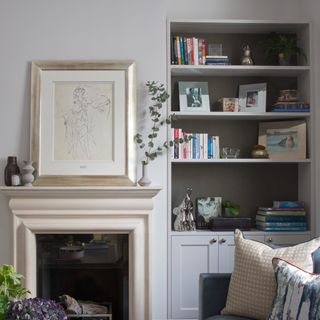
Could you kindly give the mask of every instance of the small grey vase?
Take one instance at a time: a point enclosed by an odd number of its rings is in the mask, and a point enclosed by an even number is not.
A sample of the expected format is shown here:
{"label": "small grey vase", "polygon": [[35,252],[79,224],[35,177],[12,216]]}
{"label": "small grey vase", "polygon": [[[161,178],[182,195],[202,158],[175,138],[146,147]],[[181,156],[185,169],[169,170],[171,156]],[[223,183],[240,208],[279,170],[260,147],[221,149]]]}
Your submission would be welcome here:
{"label": "small grey vase", "polygon": [[138,184],[141,186],[149,186],[151,184],[151,180],[149,178],[149,174],[148,176],[149,171],[148,166],[147,164],[142,164],[142,177],[138,180]]}
{"label": "small grey vase", "polygon": [[34,180],[34,177],[32,173],[33,173],[35,169],[34,168],[32,165],[33,163],[33,161],[29,160],[28,161],[24,161],[24,167],[23,165],[21,172],[22,170],[22,181],[24,186],[31,187]]}

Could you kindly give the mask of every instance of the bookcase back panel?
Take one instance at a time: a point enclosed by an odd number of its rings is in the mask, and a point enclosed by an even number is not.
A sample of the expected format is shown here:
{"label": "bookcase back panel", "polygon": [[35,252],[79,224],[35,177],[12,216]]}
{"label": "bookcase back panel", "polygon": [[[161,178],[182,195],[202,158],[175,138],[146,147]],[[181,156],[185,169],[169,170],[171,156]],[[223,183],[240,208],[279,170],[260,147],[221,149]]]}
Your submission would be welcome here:
{"label": "bookcase back panel", "polygon": [[267,111],[270,110],[271,106],[276,102],[279,95],[280,90],[291,89],[298,89],[298,81],[296,77],[190,77],[186,80],[186,77],[173,77],[171,81],[171,105],[172,111],[179,111],[179,92],[178,85],[179,81],[203,81],[208,82],[209,94],[209,99],[211,111],[218,111],[216,103],[219,98],[224,97],[228,98],[239,97],[239,85],[261,83],[267,82],[267,92],[266,107]]}
{"label": "bookcase back panel", "polygon": [[186,188],[192,187],[192,202],[197,197],[216,196],[220,196],[225,200],[229,200],[240,205],[240,217],[253,217],[254,219],[258,206],[272,206],[273,200],[294,200],[298,199],[298,164],[233,164],[172,164],[173,168],[172,173],[172,208],[177,207],[185,196]]}

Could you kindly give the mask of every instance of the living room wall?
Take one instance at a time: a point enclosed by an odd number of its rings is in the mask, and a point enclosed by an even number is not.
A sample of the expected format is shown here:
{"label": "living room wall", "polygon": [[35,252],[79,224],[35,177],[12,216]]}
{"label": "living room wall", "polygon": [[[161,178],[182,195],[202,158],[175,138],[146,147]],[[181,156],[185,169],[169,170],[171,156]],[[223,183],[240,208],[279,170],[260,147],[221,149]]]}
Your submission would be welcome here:
{"label": "living room wall", "polygon": [[[137,63],[138,107],[138,127],[143,131],[146,125],[143,113],[146,107],[144,84],[146,80],[166,81],[166,17],[187,18],[242,19],[303,19],[308,13],[301,15],[305,8],[300,0],[236,0],[173,0],[169,1],[143,0],[130,1],[126,0],[109,1],[103,0],[52,0],[0,0],[0,30],[1,48],[0,52],[1,70],[0,74],[1,102],[0,133],[1,138],[0,151],[0,179],[3,185],[3,172],[8,155],[16,155],[20,161],[29,158],[30,61],[40,59],[74,60],[79,59],[134,59]],[[156,199],[152,227],[153,242],[152,247],[152,287],[153,319],[166,319],[167,309],[167,251],[166,158],[162,157],[150,165],[150,174],[154,185],[160,185],[163,189]],[[0,263],[10,263],[12,247],[10,216],[7,199],[0,194]],[[138,177],[141,170],[138,166]]]}

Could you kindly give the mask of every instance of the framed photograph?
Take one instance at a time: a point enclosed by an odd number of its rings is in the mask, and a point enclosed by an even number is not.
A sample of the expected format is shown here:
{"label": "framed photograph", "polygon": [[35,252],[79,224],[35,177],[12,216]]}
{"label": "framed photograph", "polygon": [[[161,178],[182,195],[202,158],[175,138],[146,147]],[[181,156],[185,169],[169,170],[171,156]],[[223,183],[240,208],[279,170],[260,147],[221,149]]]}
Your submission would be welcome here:
{"label": "framed photograph", "polygon": [[36,170],[35,185],[134,185],[136,181],[136,170],[135,147],[133,137],[135,130],[135,63],[130,61],[32,61],[31,96],[31,158],[34,162]]}
{"label": "framed photograph", "polygon": [[180,81],[179,84],[179,95],[180,111],[185,112],[210,112],[210,108],[208,88],[208,82],[190,82]]}
{"label": "framed photograph", "polygon": [[237,98],[221,98],[218,100],[219,106],[220,104],[220,109],[224,112],[238,112],[239,110],[239,99]]}
{"label": "framed photograph", "polygon": [[196,214],[196,225],[197,229],[210,229],[212,226],[212,219],[216,217],[221,216],[222,208],[222,197],[198,197],[200,198],[196,198],[196,206],[195,210]]}
{"label": "framed photograph", "polygon": [[240,112],[266,112],[266,94],[267,84],[265,83],[258,83],[256,84],[240,85],[239,88],[239,102]]}
{"label": "framed photograph", "polygon": [[271,159],[306,159],[306,121],[280,121],[278,122],[263,122],[259,124],[259,144],[264,145]]}

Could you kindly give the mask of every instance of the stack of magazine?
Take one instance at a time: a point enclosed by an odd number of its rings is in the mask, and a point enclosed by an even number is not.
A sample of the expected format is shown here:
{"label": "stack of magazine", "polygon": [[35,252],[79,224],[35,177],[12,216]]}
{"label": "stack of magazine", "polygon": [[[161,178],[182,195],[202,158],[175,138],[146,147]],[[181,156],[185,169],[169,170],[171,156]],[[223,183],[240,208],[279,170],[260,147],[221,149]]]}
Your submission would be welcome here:
{"label": "stack of magazine", "polygon": [[257,212],[256,219],[256,225],[257,229],[265,231],[307,231],[306,216],[305,203],[302,201],[273,201],[273,207],[259,207]]}

